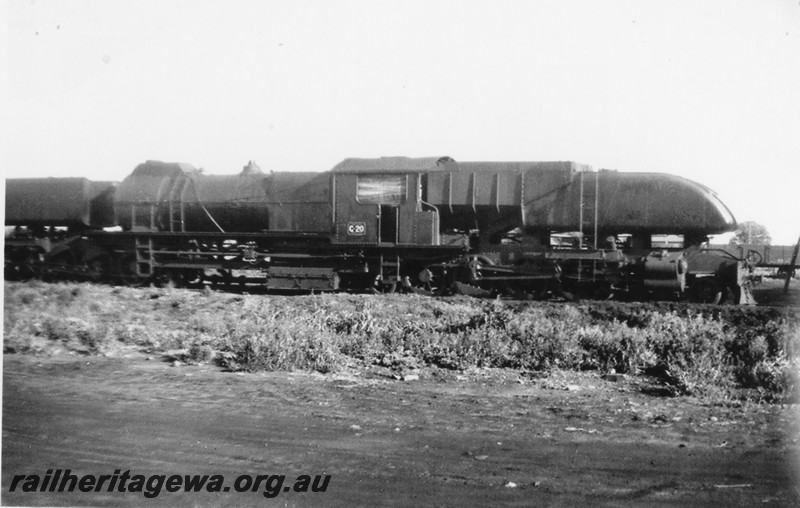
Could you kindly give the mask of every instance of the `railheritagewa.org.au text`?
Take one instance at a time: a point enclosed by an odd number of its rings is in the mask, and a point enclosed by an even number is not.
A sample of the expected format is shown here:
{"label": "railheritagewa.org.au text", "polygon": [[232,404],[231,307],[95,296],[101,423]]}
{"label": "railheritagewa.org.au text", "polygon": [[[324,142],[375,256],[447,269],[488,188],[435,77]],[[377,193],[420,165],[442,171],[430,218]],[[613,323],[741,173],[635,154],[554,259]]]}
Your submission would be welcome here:
{"label": "railheritagewa.org.au text", "polygon": [[192,492],[197,493],[202,492],[217,493],[232,492],[243,493],[248,492],[259,493],[268,498],[273,498],[283,493],[324,493],[328,489],[332,475],[301,475],[291,478],[284,475],[250,474],[240,474],[232,482],[220,474],[132,474],[130,470],[115,469],[113,474],[74,474],[71,469],[49,469],[43,474],[17,474],[12,477],[8,492],[49,493],[91,492],[118,493],[140,493],[146,498],[155,498],[164,493]]}

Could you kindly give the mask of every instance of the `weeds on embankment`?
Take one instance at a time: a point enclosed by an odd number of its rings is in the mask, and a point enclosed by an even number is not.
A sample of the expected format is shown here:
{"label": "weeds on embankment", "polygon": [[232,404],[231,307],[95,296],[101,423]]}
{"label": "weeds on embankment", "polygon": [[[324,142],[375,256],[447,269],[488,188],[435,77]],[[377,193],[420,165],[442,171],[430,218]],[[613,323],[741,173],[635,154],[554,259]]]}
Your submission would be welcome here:
{"label": "weeds on embankment", "polygon": [[760,308],[725,306],[689,306],[671,303],[630,303],[600,302],[564,303],[491,301],[465,298],[436,299],[413,295],[369,296],[365,295],[253,296],[152,288],[121,288],[76,284],[48,284],[37,282],[5,284],[4,353],[52,354],[60,350],[80,354],[100,354],[127,344],[156,355],[178,350],[187,362],[212,361],[235,370],[286,370],[301,369],[328,372],[359,365],[380,365],[401,369],[428,367],[451,369],[486,367],[542,372],[554,369],[589,369],[655,376],[673,394],[715,394],[772,401],[794,400],[800,392],[800,319],[797,309]]}

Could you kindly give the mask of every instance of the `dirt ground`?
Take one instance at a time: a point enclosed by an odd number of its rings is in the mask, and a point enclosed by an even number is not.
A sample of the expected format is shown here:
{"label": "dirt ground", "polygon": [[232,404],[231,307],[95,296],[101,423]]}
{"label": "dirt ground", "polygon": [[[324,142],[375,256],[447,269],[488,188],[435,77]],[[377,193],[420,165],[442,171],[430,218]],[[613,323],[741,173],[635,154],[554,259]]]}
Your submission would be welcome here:
{"label": "dirt ground", "polygon": [[[380,371],[326,375],[303,373],[229,373],[211,365],[177,365],[130,350],[108,357],[5,355],[3,381],[2,498],[3,505],[117,505],[317,506],[321,505],[446,506],[641,505],[654,506],[800,506],[799,419],[797,405],[709,404],[689,397],[669,398],[649,393],[641,378],[605,379],[596,373],[557,373],[545,379],[523,378],[518,373],[478,370],[457,374],[450,371],[423,371],[419,379],[397,380]],[[148,500],[141,493],[95,492],[88,493],[8,492],[14,474],[40,474],[56,468],[71,469],[74,474],[111,474],[117,469],[135,474],[223,474],[227,483],[241,474],[332,475],[326,492],[284,492],[269,500],[260,492],[165,493]]]}
{"label": "dirt ground", "polygon": [[765,278],[763,280],[755,284],[753,288],[753,293],[755,298],[759,305],[784,306],[782,307],[790,306],[795,307],[800,306],[800,280],[796,279],[791,280],[787,290],[785,290],[785,279]]}

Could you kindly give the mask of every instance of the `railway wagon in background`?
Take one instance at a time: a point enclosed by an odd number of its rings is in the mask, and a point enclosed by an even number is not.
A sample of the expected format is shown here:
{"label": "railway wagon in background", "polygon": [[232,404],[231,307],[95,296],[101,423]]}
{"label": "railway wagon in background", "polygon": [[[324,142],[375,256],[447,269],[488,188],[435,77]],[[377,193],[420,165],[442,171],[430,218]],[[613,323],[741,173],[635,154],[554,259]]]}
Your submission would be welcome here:
{"label": "railway wagon in background", "polygon": [[700,248],[710,235],[734,230],[734,217],[710,189],[689,180],[667,174],[596,171],[575,162],[458,162],[448,157],[346,159],[327,172],[263,172],[252,162],[236,175],[209,175],[188,164],[146,161],[119,184],[75,178],[11,179],[6,181],[6,277],[75,277],[131,283],[170,283],[180,286],[256,286],[271,290],[391,292],[399,288],[425,293],[505,294],[540,297],[581,295],[602,298],[681,298],[717,302],[729,295],[742,304],[748,300],[746,262]]}

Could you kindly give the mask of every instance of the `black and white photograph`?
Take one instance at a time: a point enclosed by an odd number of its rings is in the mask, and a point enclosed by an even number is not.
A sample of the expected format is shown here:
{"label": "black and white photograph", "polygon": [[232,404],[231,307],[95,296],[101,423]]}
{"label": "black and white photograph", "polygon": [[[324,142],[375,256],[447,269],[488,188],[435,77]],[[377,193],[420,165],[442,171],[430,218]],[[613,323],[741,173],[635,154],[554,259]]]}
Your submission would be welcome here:
{"label": "black and white photograph", "polygon": [[6,0],[0,25],[2,197],[4,222],[0,506],[454,506],[800,506],[800,0]]}

